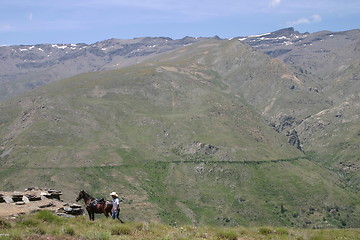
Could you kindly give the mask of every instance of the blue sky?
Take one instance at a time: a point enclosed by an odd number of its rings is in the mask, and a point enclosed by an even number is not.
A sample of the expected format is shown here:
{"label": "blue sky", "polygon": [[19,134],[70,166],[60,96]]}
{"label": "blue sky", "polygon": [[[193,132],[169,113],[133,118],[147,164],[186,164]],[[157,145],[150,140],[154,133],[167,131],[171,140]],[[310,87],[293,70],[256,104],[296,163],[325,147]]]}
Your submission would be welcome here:
{"label": "blue sky", "polygon": [[219,36],[225,38],[265,33],[291,26],[301,32],[314,32],[323,30],[340,31],[360,28],[360,0],[82,0],[0,0],[0,45],[9,45],[47,43],[92,43],[111,38],[118,38],[125,39],[148,36],[164,36],[176,39],[186,36],[201,37]]}

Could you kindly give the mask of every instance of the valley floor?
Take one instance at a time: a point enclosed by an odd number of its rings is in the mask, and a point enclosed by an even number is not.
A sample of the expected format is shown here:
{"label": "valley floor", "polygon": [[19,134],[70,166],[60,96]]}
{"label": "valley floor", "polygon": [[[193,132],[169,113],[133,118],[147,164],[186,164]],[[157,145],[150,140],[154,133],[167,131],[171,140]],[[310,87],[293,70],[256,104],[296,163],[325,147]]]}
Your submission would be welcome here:
{"label": "valley floor", "polygon": [[278,239],[315,240],[346,239],[353,240],[360,239],[360,229],[301,229],[278,227],[250,227],[252,228],[239,227],[227,228],[219,226],[204,226],[200,227],[188,226],[170,226],[157,223],[137,223],[133,222],[129,223],[121,224],[117,221],[98,217],[94,222],[89,221],[87,217],[83,216],[74,218],[62,218],[52,214],[50,211],[40,211],[34,214],[25,215],[15,220],[4,219],[0,219],[0,239],[66,239],[70,240],[75,239],[103,240],[120,239],[136,240],[141,239],[183,240],[187,239],[192,240],[213,240],[217,239],[232,240]]}

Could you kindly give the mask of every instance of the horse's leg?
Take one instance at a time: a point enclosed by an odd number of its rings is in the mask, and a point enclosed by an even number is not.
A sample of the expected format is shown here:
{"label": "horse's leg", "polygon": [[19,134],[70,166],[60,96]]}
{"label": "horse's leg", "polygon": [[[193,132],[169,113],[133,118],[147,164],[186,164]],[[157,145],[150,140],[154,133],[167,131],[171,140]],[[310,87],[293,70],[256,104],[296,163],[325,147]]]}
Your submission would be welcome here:
{"label": "horse's leg", "polygon": [[88,211],[87,210],[89,217],[89,219],[92,220],[91,217],[91,213]]}
{"label": "horse's leg", "polygon": [[96,213],[92,212],[92,221],[94,221],[94,218],[95,214]]}

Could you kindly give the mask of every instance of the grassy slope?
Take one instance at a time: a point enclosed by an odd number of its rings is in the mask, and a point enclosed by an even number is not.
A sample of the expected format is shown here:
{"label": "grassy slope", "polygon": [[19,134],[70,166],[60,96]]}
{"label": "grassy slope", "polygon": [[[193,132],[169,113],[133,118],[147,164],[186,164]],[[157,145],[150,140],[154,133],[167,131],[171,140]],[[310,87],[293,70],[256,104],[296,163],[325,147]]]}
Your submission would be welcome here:
{"label": "grassy slope", "polygon": [[78,217],[74,219],[68,219],[57,217],[46,211],[42,211],[32,215],[23,217],[14,221],[0,220],[0,229],[1,239],[99,239],[103,240],[118,239],[173,239],[177,240],[184,239],[210,239],[208,240],[217,239],[231,240],[240,239],[302,239],[306,240],[311,239],[327,240],[334,239],[359,239],[359,229],[335,229],[321,230],[278,227],[250,227],[252,228],[238,227],[227,228],[221,227],[209,227],[205,226],[201,227],[188,226],[188,225],[175,227],[162,225],[157,223],[149,223],[132,222],[121,225],[116,221],[108,219],[103,219],[92,222],[88,221],[85,217]]}
{"label": "grassy slope", "polygon": [[[116,189],[124,198],[124,213],[129,220],[162,220],[168,223],[201,223],[232,225],[252,225],[263,224],[305,226],[358,226],[360,209],[356,208],[356,195],[342,189],[340,180],[331,172],[301,158],[303,154],[287,144],[285,137],[271,129],[241,95],[234,95],[221,70],[208,66],[209,61],[217,61],[221,67],[227,60],[215,55],[221,53],[224,47],[219,41],[211,41],[179,50],[147,63],[112,71],[86,74],[47,85],[27,94],[2,104],[0,120],[2,151],[0,176],[2,189],[11,190],[32,185],[54,187],[63,190],[66,200],[73,200],[79,190],[84,189],[92,193],[103,196]],[[200,151],[190,154],[196,142],[210,144],[219,148],[216,153],[208,155]],[[239,42],[224,46],[236,50]],[[241,57],[243,47],[238,51]],[[336,214],[330,214],[333,208]]]}

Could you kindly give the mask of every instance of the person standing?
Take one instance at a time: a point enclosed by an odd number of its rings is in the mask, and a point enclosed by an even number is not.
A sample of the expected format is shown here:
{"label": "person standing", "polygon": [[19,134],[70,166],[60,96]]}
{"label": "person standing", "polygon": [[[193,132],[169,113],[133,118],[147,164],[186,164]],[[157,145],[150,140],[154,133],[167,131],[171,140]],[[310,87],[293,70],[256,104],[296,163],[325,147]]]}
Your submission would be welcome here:
{"label": "person standing", "polygon": [[115,219],[115,218],[119,220],[119,221],[123,223],[123,221],[119,218],[120,208],[120,199],[119,199],[117,194],[116,192],[112,192],[111,194],[110,192],[110,196],[114,199],[112,201],[113,204],[111,212],[112,214],[112,218]]}

